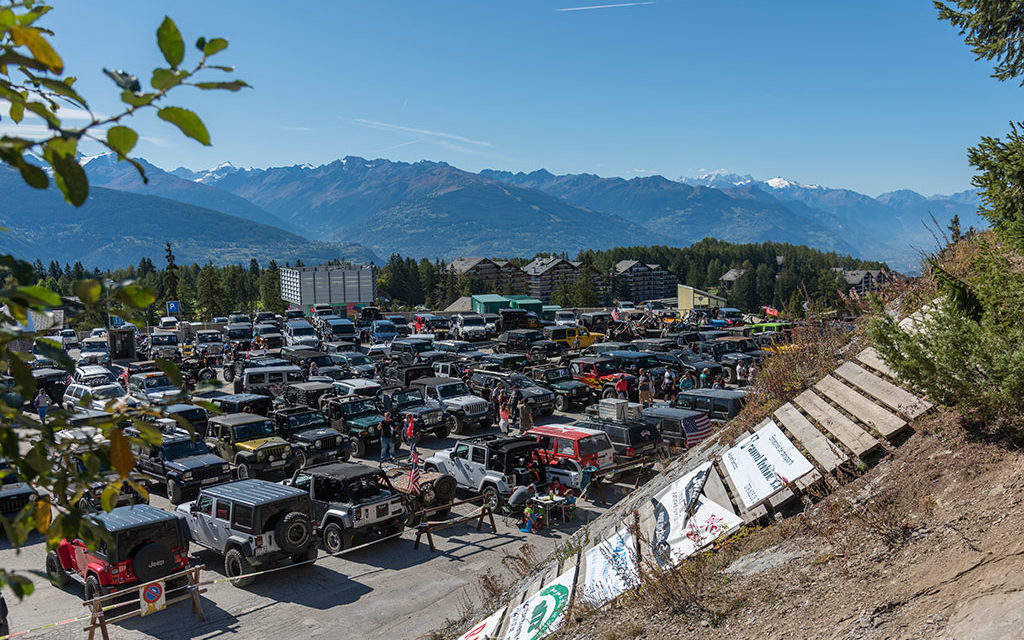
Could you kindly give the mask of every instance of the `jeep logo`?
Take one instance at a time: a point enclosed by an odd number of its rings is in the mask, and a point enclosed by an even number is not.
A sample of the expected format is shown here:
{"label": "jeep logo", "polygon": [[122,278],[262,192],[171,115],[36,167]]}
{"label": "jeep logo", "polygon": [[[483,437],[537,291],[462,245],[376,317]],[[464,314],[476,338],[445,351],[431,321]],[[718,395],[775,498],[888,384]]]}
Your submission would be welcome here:
{"label": "jeep logo", "polygon": [[165,564],[165,560],[158,560],[148,564],[148,568],[152,569],[154,568],[163,566]]}

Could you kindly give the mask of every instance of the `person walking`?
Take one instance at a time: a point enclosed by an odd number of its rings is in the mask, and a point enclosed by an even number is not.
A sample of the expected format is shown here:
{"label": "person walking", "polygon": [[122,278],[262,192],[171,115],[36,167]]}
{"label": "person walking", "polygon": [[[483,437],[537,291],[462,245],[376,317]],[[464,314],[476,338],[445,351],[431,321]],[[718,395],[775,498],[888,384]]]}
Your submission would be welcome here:
{"label": "person walking", "polygon": [[509,399],[509,403],[512,409],[512,420],[515,422],[520,420],[520,404],[525,401],[524,397],[517,385],[512,388]]}
{"label": "person walking", "polygon": [[753,387],[756,379],[757,371],[756,364],[752,363],[749,367],[747,373],[747,386]]}
{"label": "person walking", "polygon": [[662,394],[664,399],[670,399],[671,397],[674,386],[674,382],[671,369],[666,368],[662,380]]}
{"label": "person walking", "polygon": [[620,375],[614,384],[614,388],[617,394],[617,399],[628,400],[628,383],[626,378],[624,375]]}
{"label": "person walking", "polygon": [[639,401],[645,408],[651,403],[652,389],[652,381],[646,369],[641,369],[639,372],[639,377],[638,381],[639,387]]}
{"label": "person walking", "polygon": [[396,425],[391,412],[386,410],[378,426],[381,436],[381,450],[379,466],[386,460],[390,462],[394,461],[396,453],[394,440],[396,433]]}
{"label": "person walking", "polygon": [[518,405],[520,422],[520,434],[524,433],[534,426],[533,419],[532,410],[525,397],[521,397]]}
{"label": "person walking", "polygon": [[[499,383],[495,382],[491,388],[488,397],[489,402],[493,408],[496,418],[500,419],[501,397],[501,391],[502,387]],[[487,384],[491,384],[490,379]]]}
{"label": "person walking", "polygon": [[504,435],[508,435],[511,423],[510,420],[511,412],[507,403],[501,403],[499,407],[499,429]]}
{"label": "person walking", "polygon": [[694,375],[692,371],[687,371],[680,379],[678,387],[680,391],[690,390],[694,388]]}
{"label": "person walking", "polygon": [[33,403],[39,417],[41,424],[46,424],[46,416],[49,408],[52,404],[52,400],[44,389],[40,389],[37,394]]}
{"label": "person walking", "polygon": [[699,377],[699,388],[703,389],[709,387],[711,381],[710,378],[710,371],[708,368],[704,368],[701,373]]}

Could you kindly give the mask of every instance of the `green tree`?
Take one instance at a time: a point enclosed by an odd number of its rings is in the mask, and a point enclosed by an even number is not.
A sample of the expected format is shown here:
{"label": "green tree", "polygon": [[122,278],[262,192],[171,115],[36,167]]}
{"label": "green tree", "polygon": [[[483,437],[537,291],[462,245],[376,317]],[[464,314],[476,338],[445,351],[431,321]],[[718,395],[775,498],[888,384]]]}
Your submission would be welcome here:
{"label": "green tree", "polygon": [[267,268],[262,273],[260,279],[260,305],[263,309],[277,313],[283,313],[286,307],[285,302],[281,299],[280,282],[280,271],[276,261],[271,260]]}
{"label": "green tree", "polygon": [[210,261],[200,272],[197,283],[195,307],[200,321],[207,321],[212,317],[225,315],[224,302],[224,293],[218,270]]}

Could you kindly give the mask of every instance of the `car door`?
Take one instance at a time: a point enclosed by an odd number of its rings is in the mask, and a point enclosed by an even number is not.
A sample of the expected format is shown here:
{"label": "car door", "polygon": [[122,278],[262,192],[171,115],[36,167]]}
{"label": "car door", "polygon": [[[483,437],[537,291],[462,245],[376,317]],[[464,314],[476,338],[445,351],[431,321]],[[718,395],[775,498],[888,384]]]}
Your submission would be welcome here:
{"label": "car door", "polygon": [[216,548],[224,548],[230,535],[231,503],[225,499],[217,498],[214,503],[214,511],[213,518],[208,520],[211,524],[212,533]]}
{"label": "car door", "polygon": [[469,464],[473,480],[474,486],[479,486],[485,476],[486,468],[486,457],[487,453],[485,447],[477,446],[470,446],[470,459]]}
{"label": "car door", "polygon": [[466,486],[476,487],[473,481],[473,477],[468,463],[469,453],[469,445],[460,443],[455,448],[451,456],[452,465],[451,473],[456,479],[459,484]]}
{"label": "car door", "polygon": [[213,525],[213,506],[214,500],[210,495],[201,494],[195,502],[192,517],[188,519],[190,532],[192,539],[201,545],[212,548],[217,548],[215,529]]}

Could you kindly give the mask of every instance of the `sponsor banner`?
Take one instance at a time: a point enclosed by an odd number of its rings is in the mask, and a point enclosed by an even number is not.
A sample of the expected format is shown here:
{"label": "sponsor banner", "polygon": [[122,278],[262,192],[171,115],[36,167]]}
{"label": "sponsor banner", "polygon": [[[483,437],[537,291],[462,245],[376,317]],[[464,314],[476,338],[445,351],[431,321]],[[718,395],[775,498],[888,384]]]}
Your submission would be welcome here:
{"label": "sponsor banner", "polygon": [[512,611],[509,617],[509,625],[504,640],[539,640],[554,632],[560,627],[570,601],[576,576],[576,567],[573,566]]}
{"label": "sponsor banner", "polygon": [[703,488],[711,469],[711,462],[706,462],[668,486],[652,498],[655,522],[652,544],[655,557],[662,566],[674,564],[714,542],[718,538],[734,531],[742,525],[742,520],[728,509],[712,501],[702,494]]}
{"label": "sponsor banner", "polygon": [[756,432],[739,442],[723,456],[722,461],[746,509],[754,507],[782,489],[788,484],[813,471],[813,466],[785,435],[774,421],[769,420],[767,424]]}
{"label": "sponsor banner", "polygon": [[627,590],[635,587],[638,582],[638,572],[635,542],[633,535],[627,529],[622,529],[598,545],[587,550],[585,554],[586,560],[586,572],[583,597],[594,606],[600,607],[612,601]]}
{"label": "sponsor banner", "polygon": [[492,640],[497,632],[506,609],[502,608],[480,622],[463,635],[458,640]]}

